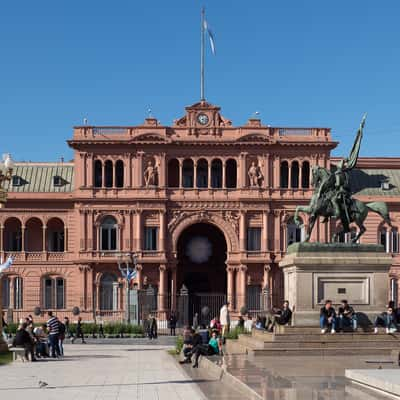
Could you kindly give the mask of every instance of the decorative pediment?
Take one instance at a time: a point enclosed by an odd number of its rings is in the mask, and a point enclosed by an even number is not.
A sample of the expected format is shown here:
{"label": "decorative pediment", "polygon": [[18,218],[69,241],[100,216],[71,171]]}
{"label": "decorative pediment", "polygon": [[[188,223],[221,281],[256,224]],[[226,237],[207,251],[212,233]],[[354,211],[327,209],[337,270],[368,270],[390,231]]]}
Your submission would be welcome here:
{"label": "decorative pediment", "polygon": [[240,137],[237,141],[242,142],[270,142],[270,138],[266,135],[261,133],[256,133],[250,133]]}

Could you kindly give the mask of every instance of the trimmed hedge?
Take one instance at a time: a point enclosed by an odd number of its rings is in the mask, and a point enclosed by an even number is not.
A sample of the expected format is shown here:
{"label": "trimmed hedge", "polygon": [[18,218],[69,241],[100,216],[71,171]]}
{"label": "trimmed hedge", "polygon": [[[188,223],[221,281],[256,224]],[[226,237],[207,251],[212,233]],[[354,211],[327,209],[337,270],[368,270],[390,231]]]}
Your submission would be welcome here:
{"label": "trimmed hedge", "polygon": [[236,327],[230,330],[226,335],[226,339],[236,340],[238,339],[240,334],[250,334],[244,328],[237,326]]}

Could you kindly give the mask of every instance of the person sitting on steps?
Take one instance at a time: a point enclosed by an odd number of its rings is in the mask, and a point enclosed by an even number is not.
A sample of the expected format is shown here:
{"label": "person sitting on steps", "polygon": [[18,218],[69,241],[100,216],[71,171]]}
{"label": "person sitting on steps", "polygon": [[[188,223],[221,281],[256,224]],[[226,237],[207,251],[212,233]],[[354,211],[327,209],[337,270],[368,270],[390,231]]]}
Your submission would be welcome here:
{"label": "person sitting on steps", "polygon": [[357,317],[355,312],[353,308],[349,305],[347,300],[342,300],[341,302],[342,304],[340,308],[339,306],[338,313],[339,330],[341,330],[342,331],[347,328],[352,328],[355,332],[357,329]]}
{"label": "person sitting on steps", "polygon": [[382,326],[387,329],[386,330],[387,335],[388,334],[397,332],[398,328],[397,325],[396,316],[394,310],[394,302],[390,301],[388,305],[386,312],[384,312],[378,316],[375,320],[374,325],[374,333],[377,334],[378,332],[378,326]]}
{"label": "person sitting on steps", "polygon": [[193,365],[193,368],[198,368],[198,362],[200,355],[206,356],[217,355],[221,353],[222,353],[222,342],[220,338],[218,336],[218,332],[213,330],[212,335],[212,336],[208,344],[204,345],[200,344],[194,347],[190,355],[194,355],[195,361]]}
{"label": "person sitting on steps", "polygon": [[330,329],[332,334],[336,333],[336,314],[335,310],[332,305],[332,301],[330,300],[326,300],[325,305],[321,308],[320,313],[320,323],[321,333],[324,334],[326,333],[327,329]]}
{"label": "person sitting on steps", "polygon": [[183,361],[180,361],[181,364],[190,363],[191,363],[192,350],[197,346],[202,344],[203,343],[202,336],[193,329],[191,331],[191,335],[190,344],[187,344],[183,350],[184,357],[185,357]]}
{"label": "person sitting on steps", "polygon": [[286,325],[290,323],[292,316],[292,312],[290,308],[289,307],[289,301],[285,300],[283,304],[282,310],[276,310],[275,313],[268,318],[268,323],[266,328],[269,332],[273,332],[274,328],[276,324],[281,325]]}

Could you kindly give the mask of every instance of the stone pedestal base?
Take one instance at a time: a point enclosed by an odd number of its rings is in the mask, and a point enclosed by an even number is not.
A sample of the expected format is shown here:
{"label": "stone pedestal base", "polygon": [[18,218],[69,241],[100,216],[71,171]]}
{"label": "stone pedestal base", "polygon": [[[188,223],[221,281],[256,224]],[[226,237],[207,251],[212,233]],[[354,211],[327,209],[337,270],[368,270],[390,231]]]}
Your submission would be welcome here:
{"label": "stone pedestal base", "polygon": [[388,275],[392,262],[390,254],[385,253],[382,245],[374,245],[331,243],[327,244],[315,243],[296,243],[289,246],[287,254],[279,264],[284,274],[285,299],[289,300],[290,307],[294,309],[292,324],[296,326],[319,326],[319,311],[327,299],[332,300],[336,309],[342,299],[346,299],[353,307],[357,313],[360,326],[369,325],[380,312],[384,311],[388,300]]}

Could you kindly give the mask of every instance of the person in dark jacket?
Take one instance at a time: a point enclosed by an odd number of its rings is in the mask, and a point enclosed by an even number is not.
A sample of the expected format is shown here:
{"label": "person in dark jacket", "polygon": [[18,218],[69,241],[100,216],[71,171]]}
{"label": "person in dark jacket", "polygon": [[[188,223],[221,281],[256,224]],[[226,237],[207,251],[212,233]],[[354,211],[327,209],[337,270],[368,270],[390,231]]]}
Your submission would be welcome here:
{"label": "person in dark jacket", "polygon": [[84,336],[82,328],[82,318],[80,317],[78,317],[78,320],[76,330],[76,336],[72,338],[72,341],[70,342],[74,343],[74,342],[77,338],[81,338],[83,344],[86,343],[84,339]]}
{"label": "person in dark jacket", "polygon": [[150,317],[149,326],[149,338],[150,340],[155,339],[157,339],[158,335],[157,334],[157,321],[154,315]]}
{"label": "person in dark jacket", "polygon": [[29,360],[29,353],[32,362],[37,361],[34,354],[34,344],[31,336],[27,331],[27,323],[22,323],[24,324],[20,324],[13,340],[13,346],[16,347],[23,347],[25,350],[25,356],[26,360]]}
{"label": "person in dark jacket", "polygon": [[193,349],[197,346],[203,344],[202,336],[193,329],[191,331],[191,335],[190,344],[187,344],[183,350],[184,357],[185,357],[183,361],[180,361],[181,364],[187,363],[191,363],[191,358]]}
{"label": "person in dark jacket", "polygon": [[286,299],[283,304],[283,306],[281,310],[277,310],[274,314],[269,317],[266,329],[271,332],[272,332],[276,324],[281,325],[285,325],[289,323],[290,323],[292,316],[292,312],[290,308],[289,307],[289,303]]}
{"label": "person in dark jacket", "polygon": [[326,333],[326,329],[330,329],[332,334],[336,333],[336,314],[335,310],[332,305],[332,301],[330,300],[326,300],[325,305],[321,308],[320,313],[320,322],[321,332],[322,334]]}
{"label": "person in dark jacket", "polygon": [[169,320],[170,334],[171,336],[175,336],[176,334],[176,329],[177,319],[174,312],[171,312],[171,314]]}
{"label": "person in dark jacket", "polygon": [[343,330],[347,328],[351,328],[355,331],[357,328],[357,317],[355,312],[353,308],[349,305],[347,300],[342,300],[341,303],[342,303],[341,307],[339,307],[338,311],[338,315],[339,329],[343,331]]}

